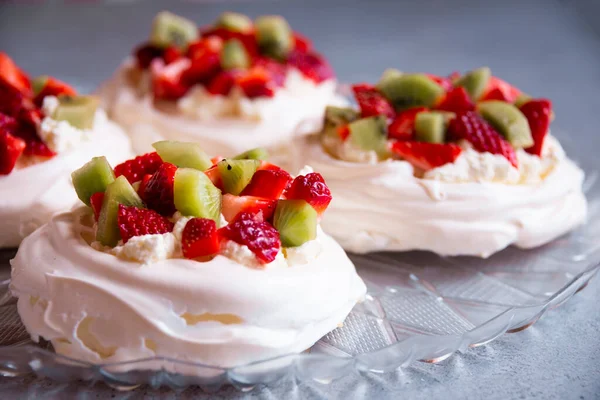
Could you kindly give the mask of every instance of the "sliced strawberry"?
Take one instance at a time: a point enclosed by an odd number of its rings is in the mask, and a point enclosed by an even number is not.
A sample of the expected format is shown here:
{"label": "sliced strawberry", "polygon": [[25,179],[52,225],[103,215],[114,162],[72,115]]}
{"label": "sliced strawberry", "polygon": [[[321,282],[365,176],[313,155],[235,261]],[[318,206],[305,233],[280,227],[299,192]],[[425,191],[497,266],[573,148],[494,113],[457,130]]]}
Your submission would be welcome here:
{"label": "sliced strawberry", "polygon": [[415,133],[415,129],[414,127],[416,116],[419,112],[427,111],[427,108],[423,107],[414,107],[399,113],[396,116],[388,128],[388,136],[390,139],[405,140],[410,140],[414,139]]}
{"label": "sliced strawberry", "polygon": [[27,102],[32,103],[25,95],[10,84],[6,81],[0,78],[0,113],[2,113],[11,116],[16,116],[23,107],[26,107]]}
{"label": "sliced strawberry", "polygon": [[259,51],[255,35],[254,30],[250,30],[246,32],[231,31],[224,28],[211,28],[202,31],[203,40],[212,39],[219,39],[223,42],[233,39],[239,40],[244,46],[249,56],[252,58],[259,56]]}
{"label": "sliced strawberry", "polygon": [[67,84],[57,79],[52,77],[48,77],[44,86],[40,92],[36,95],[34,99],[34,103],[39,107],[41,107],[43,100],[46,96],[73,95],[76,95],[77,93],[74,88]]}
{"label": "sliced strawberry", "polygon": [[237,83],[248,98],[267,97],[273,97],[275,92],[274,86],[275,86],[267,69],[261,66],[255,66],[243,74],[238,78]]}
{"label": "sliced strawberry", "polygon": [[24,151],[26,146],[25,141],[12,135],[7,131],[0,129],[0,175],[8,175],[14,168],[18,159]]}
{"label": "sliced strawberry", "polygon": [[17,129],[18,125],[18,121],[15,118],[5,114],[1,113],[0,114],[0,131],[6,131],[12,134],[14,134]]}
{"label": "sliced strawberry", "polygon": [[453,89],[453,86],[452,77],[445,77],[427,73],[425,75],[438,84],[446,91],[449,91]]}
{"label": "sliced strawberry", "polygon": [[360,108],[362,117],[367,117],[380,115],[384,115],[389,118],[394,118],[395,112],[392,106],[384,96],[373,86],[369,84],[363,83],[353,85],[352,89],[357,102]]}
{"label": "sliced strawberry", "polygon": [[175,213],[176,209],[174,203],[174,194],[173,190],[174,186],[174,178],[177,168],[175,165],[168,163],[163,163],[152,176],[147,183],[142,197],[149,208],[153,209],[162,215],[171,216]]}
{"label": "sliced strawberry", "polygon": [[204,172],[215,186],[220,189],[222,190],[223,188],[222,179],[219,171],[217,167],[216,162],[215,164],[205,171]]}
{"label": "sliced strawberry", "polygon": [[131,237],[154,234],[162,234],[172,232],[174,224],[165,217],[152,210],[148,209],[137,208],[133,206],[126,206],[119,204],[117,220],[122,240],[125,244]]}
{"label": "sliced strawberry", "polygon": [[162,57],[164,51],[163,49],[150,44],[144,44],[135,49],[134,54],[138,68],[143,69],[149,68],[151,64],[154,59]]}
{"label": "sliced strawberry", "polygon": [[224,238],[246,246],[254,253],[259,261],[265,264],[273,261],[276,257],[281,247],[281,243],[278,231],[269,223],[261,220],[261,218],[249,213],[241,213],[233,221],[223,228],[219,229],[219,235]]}
{"label": "sliced strawberry", "polygon": [[277,200],[250,196],[237,196],[230,194],[224,194],[222,198],[222,208],[221,212],[227,221],[232,221],[239,213],[246,212],[254,215],[262,212],[262,220],[270,220],[275,210],[277,204]]}
{"label": "sliced strawberry", "polygon": [[146,175],[155,173],[163,162],[159,155],[155,152],[151,152],[134,158],[124,162],[116,166],[114,170],[116,177],[118,177],[122,175],[126,177],[129,182],[132,183],[139,181]]}
{"label": "sliced strawberry", "polygon": [[236,78],[241,74],[236,71],[222,71],[215,76],[208,84],[207,89],[209,93],[216,95],[220,95],[227,96],[236,83]]}
{"label": "sliced strawberry", "polygon": [[95,193],[90,197],[90,201],[91,207],[94,213],[95,220],[98,221],[101,210],[104,197],[104,192],[96,192],[98,193]]}
{"label": "sliced strawberry", "polygon": [[312,42],[305,36],[297,32],[293,32],[294,46],[294,50],[301,52],[306,53],[312,50]]}
{"label": "sliced strawberry", "polygon": [[260,164],[257,170],[280,170],[283,169],[276,165],[264,160],[262,160],[261,159]]}
{"label": "sliced strawberry", "polygon": [[288,199],[299,199],[307,201],[317,212],[319,215],[323,213],[328,206],[332,199],[331,193],[321,174],[313,172],[305,175],[301,175],[295,178],[288,190],[286,191],[285,196]]}
{"label": "sliced strawberry", "polygon": [[282,169],[278,170],[260,170],[256,171],[248,185],[244,189],[241,194],[243,196],[254,196],[271,199],[279,199],[284,190],[288,187],[292,179],[289,173]]}
{"label": "sliced strawberry", "polygon": [[458,145],[454,144],[433,143],[412,141],[398,141],[392,143],[390,147],[393,152],[416,167],[425,170],[432,169],[455,161],[457,157],[461,154],[462,150]]}
{"label": "sliced strawberry", "polygon": [[307,52],[309,53],[293,50],[288,57],[288,64],[300,70],[307,78],[312,80],[317,83],[319,83],[336,77],[332,68],[323,56],[315,52]]}
{"label": "sliced strawberry", "polygon": [[180,59],[183,55],[181,50],[177,47],[173,46],[168,46],[164,51],[162,55],[162,57],[164,61],[167,65],[172,63]]}
{"label": "sliced strawberry", "polygon": [[268,72],[269,76],[273,83],[277,87],[282,87],[284,86],[287,74],[287,66],[277,61],[267,57],[257,57],[254,62],[254,66],[259,66],[264,68]]}
{"label": "sliced strawberry", "polygon": [[500,100],[505,101],[510,103],[514,103],[521,92],[520,90],[506,82],[496,77],[493,76],[489,78],[489,82],[485,91],[482,96],[481,101],[488,100]]}
{"label": "sliced strawberry", "polygon": [[350,132],[349,125],[341,125],[336,128],[336,131],[338,135],[341,139],[343,141],[347,140],[348,136],[349,138]]}
{"label": "sliced strawberry", "polygon": [[194,42],[188,46],[187,55],[191,62],[189,68],[184,72],[183,77],[184,82],[189,85],[207,82],[221,70],[220,59],[220,55],[223,45],[223,40],[218,37],[210,37]]}
{"label": "sliced strawberry", "polygon": [[152,85],[153,91],[155,98],[171,100],[175,100],[184,96],[189,89],[189,86],[183,82],[182,74],[190,68],[190,60],[183,58],[168,65],[165,65],[163,59],[156,59],[151,63]]}
{"label": "sliced strawberry", "polygon": [[183,230],[181,245],[183,256],[189,259],[213,255],[219,252],[220,246],[220,240],[215,221],[211,219],[201,218],[191,218],[186,224]]}
{"label": "sliced strawberry", "polygon": [[464,87],[457,87],[452,89],[448,92],[446,94],[436,108],[440,110],[457,113],[462,112],[475,110],[475,105],[471,99],[468,93]]}
{"label": "sliced strawberry", "polygon": [[528,121],[534,142],[533,146],[525,149],[528,153],[541,156],[543,148],[544,142],[548,134],[552,111],[552,105],[549,99],[534,99],[528,101],[520,107],[521,112],[524,114]]}
{"label": "sliced strawberry", "polygon": [[37,133],[37,127],[36,122],[39,118],[40,115],[39,110],[24,110],[20,113],[19,126],[14,135],[22,139],[26,142],[26,147],[23,154],[29,156],[33,156],[50,158],[57,154],[48,147],[39,137]]}
{"label": "sliced strawberry", "polygon": [[146,176],[145,174],[140,182],[139,180],[139,186],[137,192],[141,199],[144,201],[144,196],[148,183],[152,177],[152,174],[146,174]]}
{"label": "sliced strawberry", "polygon": [[507,141],[486,121],[474,111],[466,111],[468,112],[458,113],[454,119],[450,122],[448,130],[449,136],[455,140],[464,139],[471,143],[475,149],[480,152],[487,152],[501,155],[508,159],[514,167],[518,167],[518,163],[515,151],[511,144]]}
{"label": "sliced strawberry", "polygon": [[214,165],[221,161],[225,159],[225,157],[219,155],[217,156],[213,156],[215,157],[211,158],[211,163]]}
{"label": "sliced strawberry", "polygon": [[14,62],[10,57],[3,52],[0,52],[0,78],[16,89],[20,92],[27,96],[31,96],[31,86],[29,78]]}

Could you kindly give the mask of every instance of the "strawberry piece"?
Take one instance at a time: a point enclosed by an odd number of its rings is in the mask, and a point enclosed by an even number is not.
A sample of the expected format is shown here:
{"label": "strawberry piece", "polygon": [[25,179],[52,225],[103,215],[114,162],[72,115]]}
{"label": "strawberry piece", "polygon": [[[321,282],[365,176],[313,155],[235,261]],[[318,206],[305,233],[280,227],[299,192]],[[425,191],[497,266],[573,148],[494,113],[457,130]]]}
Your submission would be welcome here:
{"label": "strawberry piece", "polygon": [[52,77],[48,77],[46,82],[40,93],[37,94],[34,99],[34,103],[39,107],[41,107],[43,100],[46,96],[73,95],[76,95],[77,93],[74,88],[67,84],[59,80]]}
{"label": "strawberry piece", "polygon": [[275,92],[274,88],[274,84],[269,73],[266,68],[259,66],[255,66],[242,75],[237,81],[237,83],[248,98],[265,97],[273,97]]}
{"label": "strawberry piece", "polygon": [[352,89],[357,102],[361,111],[362,118],[373,116],[384,115],[389,118],[394,118],[395,112],[392,106],[387,100],[374,86],[365,83],[352,85]]}
{"label": "strawberry piece", "polygon": [[190,68],[190,60],[182,58],[168,65],[165,65],[163,59],[156,59],[151,63],[152,84],[153,92],[155,97],[160,99],[175,100],[184,96],[190,88],[186,83],[183,82],[182,74]]}
{"label": "strawberry piece", "polygon": [[452,75],[449,77],[445,77],[427,73],[425,75],[433,81],[440,85],[443,89],[447,92],[453,89]]}
{"label": "strawberry piece", "polygon": [[301,52],[306,53],[312,50],[312,42],[305,36],[297,32],[293,32],[294,46],[294,50]]}
{"label": "strawberry piece", "polygon": [[10,134],[8,131],[0,130],[0,175],[8,175],[14,168],[18,159],[24,151],[27,143],[23,140]]}
{"label": "strawberry piece", "polygon": [[227,96],[230,92],[234,86],[236,82],[236,78],[240,76],[239,72],[231,71],[224,71],[217,74],[208,84],[207,88],[208,92],[214,95],[220,95]]}
{"label": "strawberry piece", "polygon": [[225,157],[219,155],[217,156],[213,156],[215,157],[211,158],[211,163],[214,165],[221,161],[225,159]]}
{"label": "strawberry piece", "polygon": [[0,114],[0,131],[6,131],[12,134],[14,134],[17,129],[18,125],[18,123],[16,119],[8,115],[1,113]]}
{"label": "strawberry piece", "polygon": [[90,198],[90,204],[92,209],[94,213],[95,220],[98,221],[101,210],[104,197],[104,192],[98,192],[93,194]]}
{"label": "strawberry piece", "polygon": [[177,168],[175,165],[168,163],[162,163],[146,184],[142,197],[148,207],[158,212],[159,214],[167,216],[172,216],[176,210],[174,203],[174,179]]}
{"label": "strawberry piece", "polygon": [[269,74],[270,78],[276,87],[282,87],[284,86],[287,74],[287,66],[267,57],[257,57],[254,62],[254,66],[259,66],[264,68]]}
{"label": "strawberry piece", "polygon": [[164,51],[162,55],[163,61],[164,59],[165,64],[170,64],[180,59],[183,55],[180,49],[174,46],[168,46]]}
{"label": "strawberry piece", "polygon": [[141,199],[144,201],[144,196],[143,198],[148,183],[152,177],[152,174],[146,174],[146,176],[145,174],[140,182],[139,180],[139,186],[137,192]]}
{"label": "strawberry piece", "polygon": [[223,190],[222,179],[216,163],[215,164],[205,171],[204,172],[215,186],[220,189]]}
{"label": "strawberry piece", "polygon": [[515,151],[511,144],[486,121],[474,111],[466,111],[468,112],[458,113],[456,117],[450,122],[448,130],[450,137],[456,140],[463,139],[471,143],[475,149],[480,152],[487,152],[501,155],[508,159],[514,167],[518,167],[518,163]]}
{"label": "strawberry piece", "polygon": [[162,57],[164,51],[163,49],[150,44],[143,44],[134,50],[134,54],[138,68],[143,69],[149,68],[151,64],[154,59]]}
{"label": "strawberry piece", "polygon": [[142,180],[143,177],[148,174],[154,174],[163,162],[159,155],[155,152],[151,152],[134,158],[118,165],[114,168],[115,176],[118,177],[124,175],[130,183],[133,183]]}
{"label": "strawberry piece", "polygon": [[6,81],[0,78],[0,113],[12,116],[16,116],[19,112],[26,104],[28,100],[22,93]]}
{"label": "strawberry piece", "polygon": [[262,212],[262,220],[270,220],[274,213],[278,201],[274,199],[269,199],[252,196],[237,196],[230,194],[224,194],[222,198],[222,209],[221,211],[224,217],[228,221],[233,221],[239,213],[246,212],[255,215]]}
{"label": "strawberry piece", "polygon": [[544,99],[534,99],[527,102],[520,107],[521,112],[524,114],[528,121],[534,142],[532,146],[526,149],[525,149],[528,153],[541,156],[545,139],[547,136],[551,119],[552,107],[550,100]]}
{"label": "strawberry piece", "polygon": [[223,228],[219,229],[219,235],[224,238],[231,240],[239,244],[247,246],[256,256],[259,261],[266,264],[272,262],[276,257],[281,247],[281,243],[278,231],[270,224],[262,220],[260,216],[253,215],[249,213],[241,213],[233,221]]}
{"label": "strawberry piece", "polygon": [[412,141],[400,141],[392,143],[390,147],[393,152],[405,160],[409,162],[414,166],[424,170],[432,169],[455,161],[457,157],[461,154],[462,150],[458,145],[454,144],[433,143]]}
{"label": "strawberry piece", "polygon": [[217,74],[221,70],[220,55],[223,45],[223,40],[218,37],[208,37],[210,38],[201,39],[193,43],[188,46],[187,55],[191,62],[189,67],[183,74],[183,79],[186,84],[191,85],[198,83],[203,83],[209,80]]}
{"label": "strawberry piece", "polygon": [[241,193],[242,196],[254,196],[271,199],[279,199],[284,190],[288,187],[293,178],[283,168],[278,170],[260,170],[256,171],[251,180]]}
{"label": "strawberry piece", "polygon": [[172,232],[174,224],[165,217],[152,210],[139,208],[132,206],[126,206],[119,204],[117,220],[122,240],[125,244],[131,237],[154,234],[162,234]]}
{"label": "strawberry piece", "polygon": [[220,240],[215,221],[211,219],[201,218],[191,218],[186,224],[183,230],[181,243],[183,256],[189,259],[213,255],[219,252],[220,246]]}
{"label": "strawberry piece", "polygon": [[264,160],[261,160],[260,163],[259,168],[258,166],[257,170],[279,170],[283,169],[276,165]]}
{"label": "strawberry piece", "polygon": [[414,139],[415,133],[415,128],[414,128],[416,116],[419,112],[427,111],[427,108],[423,107],[414,107],[399,113],[396,116],[388,128],[388,136],[390,139],[405,140],[410,140]]}
{"label": "strawberry piece", "polygon": [[259,50],[254,31],[242,32],[228,30],[224,28],[211,28],[202,31],[203,40],[212,39],[219,39],[223,42],[233,39],[239,40],[245,48],[251,59],[259,56]]}
{"label": "strawberry piece", "polygon": [[440,110],[452,112],[456,113],[475,110],[475,106],[468,93],[464,87],[456,87],[447,92],[443,99],[441,101],[436,108]]}
{"label": "strawberry piece", "polygon": [[0,51],[0,79],[1,79],[20,92],[27,96],[31,96],[31,86],[29,78],[25,72],[20,69],[10,57],[4,53]]}
{"label": "strawberry piece", "polygon": [[506,82],[496,77],[492,76],[490,79],[485,91],[482,96],[480,101],[491,100],[500,100],[505,101],[510,103],[514,103],[521,92],[520,90]]}
{"label": "strawberry piece", "polygon": [[350,134],[350,132],[349,125],[341,125],[343,126],[338,126],[336,129],[337,134],[338,134],[342,141],[346,141]]}
{"label": "strawberry piece", "polygon": [[288,64],[298,69],[308,78],[319,84],[324,81],[335,77],[333,70],[329,63],[319,54],[315,52],[309,52],[307,53],[294,50],[288,55]]}
{"label": "strawberry piece", "polygon": [[321,174],[313,172],[305,175],[301,175],[295,178],[285,195],[286,199],[299,199],[307,201],[317,212],[320,216],[325,211],[332,199],[331,193]]}
{"label": "strawberry piece", "polygon": [[49,158],[55,156],[55,152],[48,148],[46,144],[40,139],[37,133],[37,127],[39,123],[41,113],[37,110],[23,110],[20,112],[19,125],[14,135],[22,139],[26,142],[26,147],[23,154],[29,156],[33,156]]}

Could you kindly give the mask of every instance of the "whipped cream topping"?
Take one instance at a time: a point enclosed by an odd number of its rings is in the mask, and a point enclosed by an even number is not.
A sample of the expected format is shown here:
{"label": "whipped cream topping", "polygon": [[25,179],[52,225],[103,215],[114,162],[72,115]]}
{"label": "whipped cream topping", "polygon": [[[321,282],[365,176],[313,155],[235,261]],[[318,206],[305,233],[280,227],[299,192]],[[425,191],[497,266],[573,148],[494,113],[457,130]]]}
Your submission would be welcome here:
{"label": "whipped cream topping", "polygon": [[18,309],[23,323],[34,340],[42,337],[51,342],[58,353],[94,363],[117,362],[155,356],[161,356],[225,367],[229,367],[307,349],[321,337],[341,324],[355,303],[364,297],[366,288],[342,249],[331,237],[321,233],[319,254],[304,263],[282,268],[253,269],[222,255],[205,262],[183,259],[166,259],[147,265],[121,259],[90,247],[83,221],[92,218],[88,209],[82,207],[72,212],[55,215],[52,220],[23,241],[12,265],[11,291],[18,298]]}

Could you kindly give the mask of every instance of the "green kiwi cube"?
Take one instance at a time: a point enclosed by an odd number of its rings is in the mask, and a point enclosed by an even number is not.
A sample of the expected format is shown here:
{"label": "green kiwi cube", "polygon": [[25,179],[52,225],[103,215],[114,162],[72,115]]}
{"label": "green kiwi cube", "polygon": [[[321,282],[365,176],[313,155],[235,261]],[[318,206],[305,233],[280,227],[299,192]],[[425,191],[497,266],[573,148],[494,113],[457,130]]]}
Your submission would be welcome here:
{"label": "green kiwi cube", "polygon": [[76,128],[84,130],[93,128],[96,111],[99,105],[98,97],[86,95],[76,96],[62,95],[58,96],[59,104],[54,111],[51,117],[56,120],[61,121],[65,121]]}
{"label": "green kiwi cube", "polygon": [[253,160],[267,160],[269,156],[268,152],[265,148],[259,147],[257,148],[251,149],[235,156],[233,159],[236,160],[248,159]]}
{"label": "green kiwi cube", "polygon": [[469,94],[472,100],[476,101],[480,99],[488,85],[489,81],[491,77],[491,70],[487,67],[482,67],[467,73],[458,79],[455,84],[456,87],[464,87]]}
{"label": "green kiwi cube", "polygon": [[157,14],[154,19],[150,36],[149,42],[158,47],[165,48],[171,46],[175,46],[183,49],[187,48],[188,44],[198,38],[198,28],[194,22],[182,17],[166,11],[162,11]]}
{"label": "green kiwi cube", "polygon": [[280,16],[270,15],[257,18],[255,22],[256,37],[261,53],[278,60],[284,60],[292,49],[294,44],[291,28],[285,19]]}
{"label": "green kiwi cube", "polygon": [[376,86],[379,90],[381,86],[385,86],[390,82],[388,81],[394,80],[398,78],[404,74],[399,70],[394,68],[387,68],[383,73],[376,85]]}
{"label": "green kiwi cube", "polygon": [[529,95],[525,93],[520,93],[516,99],[514,105],[519,108],[526,103],[532,99],[533,98]]}
{"label": "green kiwi cube", "polygon": [[177,210],[183,215],[204,218],[212,219],[218,224],[220,219],[221,205],[221,192],[204,173],[196,169],[190,168],[178,168],[175,174],[174,181],[174,203]]}
{"label": "green kiwi cube", "polygon": [[211,167],[212,163],[210,158],[203,150],[200,145],[196,143],[172,141],[161,141],[153,143],[153,146],[163,161],[176,165],[177,167],[192,168],[203,171]]}
{"label": "green kiwi cube", "polygon": [[348,140],[356,147],[365,151],[375,151],[381,159],[388,156],[387,137],[387,124],[385,116],[380,115],[371,117],[359,119],[353,122],[348,125],[350,133]]}
{"label": "green kiwi cube", "polygon": [[249,32],[252,28],[253,23],[251,19],[247,16],[243,14],[231,12],[223,12],[218,18],[215,24],[215,27],[225,29],[230,31],[239,32]]}
{"label": "green kiwi cube", "polygon": [[477,104],[477,110],[485,120],[487,120],[499,133],[503,135],[508,142],[515,148],[527,148],[533,145],[534,142],[528,121],[521,111],[515,106],[507,102],[496,100],[490,100],[481,102]]}
{"label": "green kiwi cube", "polygon": [[43,75],[35,78],[31,80],[31,84],[34,96],[36,96],[41,93],[42,89],[43,90],[47,83],[49,78],[47,75]]}
{"label": "green kiwi cube", "polygon": [[224,45],[221,51],[220,56],[220,60],[221,66],[224,70],[239,69],[247,69],[250,65],[250,59],[246,50],[243,44],[237,39],[229,39]]}
{"label": "green kiwi cube", "polygon": [[242,160],[224,159],[217,164],[217,167],[222,180],[224,191],[227,193],[235,195],[239,195],[248,184],[261,162],[257,160]]}
{"label": "green kiwi cube", "polygon": [[410,108],[422,106],[427,107],[433,107],[445,92],[442,86],[438,84],[424,74],[403,74],[399,76],[392,77],[379,84],[379,89],[392,104],[396,110],[401,111]]}
{"label": "green kiwi cube", "polygon": [[415,119],[415,124],[416,140],[418,141],[434,143],[445,143],[446,121],[444,114],[437,112],[419,112]]}
{"label": "green kiwi cube", "polygon": [[76,192],[79,199],[87,205],[90,206],[90,197],[97,192],[105,192],[107,186],[115,180],[114,172],[104,155],[103,157],[95,157],[83,166],[75,171],[71,175],[73,184]]}
{"label": "green kiwi cube", "polygon": [[274,214],[273,223],[274,227],[279,231],[281,243],[285,247],[296,247],[316,238],[317,232],[317,213],[313,207],[304,200],[279,200]]}

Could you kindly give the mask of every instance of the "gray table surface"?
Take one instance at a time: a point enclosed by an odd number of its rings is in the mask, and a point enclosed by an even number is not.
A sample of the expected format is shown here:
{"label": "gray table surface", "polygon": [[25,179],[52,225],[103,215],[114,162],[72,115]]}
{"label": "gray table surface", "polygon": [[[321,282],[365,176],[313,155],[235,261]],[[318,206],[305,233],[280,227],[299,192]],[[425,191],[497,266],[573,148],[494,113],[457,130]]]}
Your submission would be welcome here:
{"label": "gray table surface", "polygon": [[[439,74],[488,64],[495,73],[532,94],[552,98],[557,116],[554,126],[559,137],[572,142],[569,147],[592,158],[600,148],[599,122],[600,106],[600,0],[481,1],[472,0],[372,1],[220,1],[152,2],[130,1],[0,1],[0,50],[5,51],[33,75],[45,73],[69,81],[83,91],[90,91],[108,77],[134,45],[146,37],[152,16],[161,9],[170,9],[202,23],[208,23],[223,10],[232,9],[254,15],[277,13],[286,16],[294,28],[311,36],[319,49],[329,57],[342,82],[374,81],[384,68],[392,66],[408,71],[428,71]],[[351,375],[327,385],[285,380],[272,387],[256,389],[247,395],[230,388],[209,396],[213,398],[260,397],[265,398],[530,398],[587,399],[600,398],[600,282],[595,278],[587,288],[562,307],[549,313],[533,327],[520,333],[506,335],[491,344],[456,355],[438,365],[417,364],[401,371],[382,375]],[[191,388],[179,394],[163,389],[140,388],[132,392],[120,393],[100,384],[91,385],[79,383],[61,384],[29,377],[0,380],[0,398],[166,398],[204,396],[198,389]]]}

